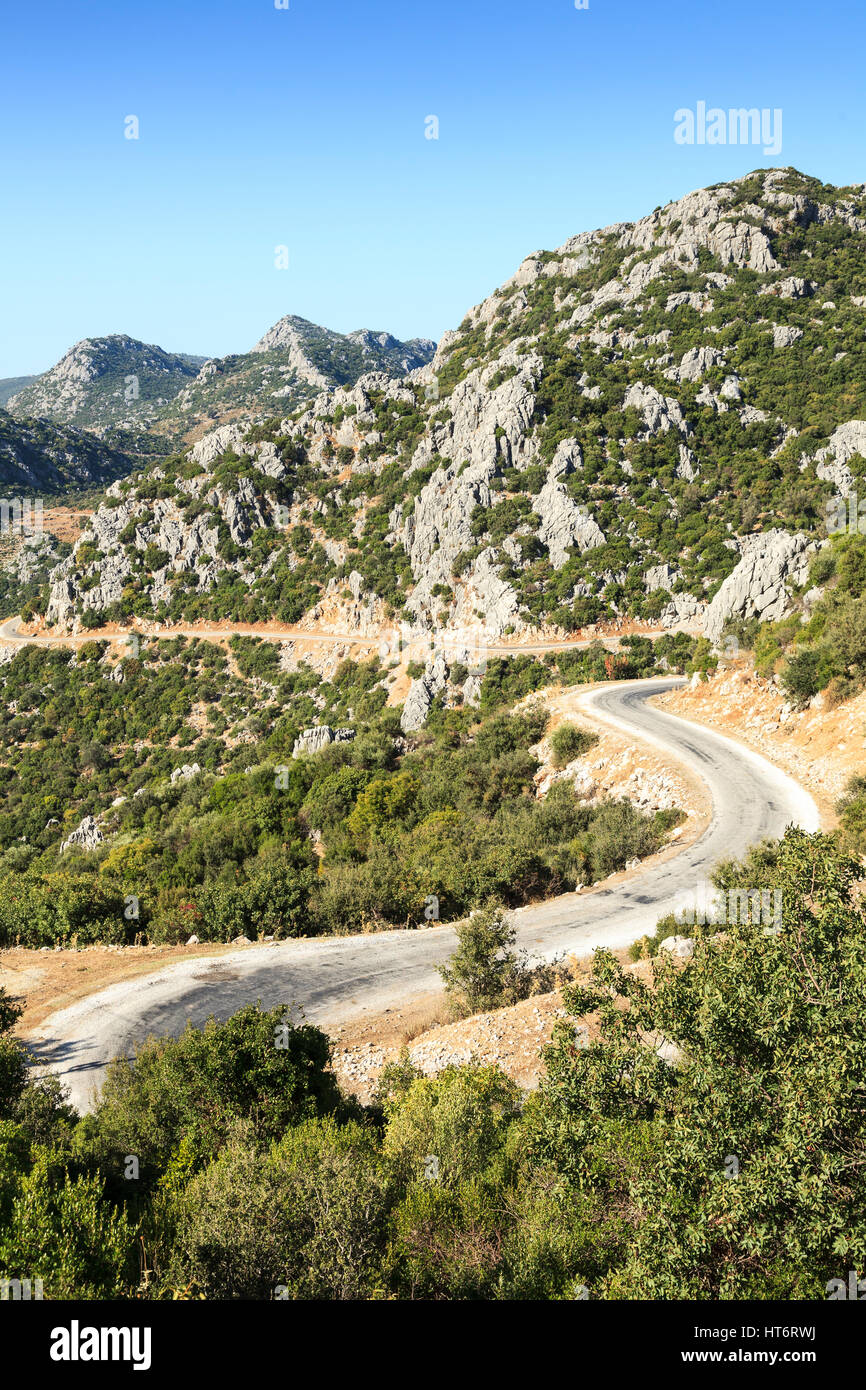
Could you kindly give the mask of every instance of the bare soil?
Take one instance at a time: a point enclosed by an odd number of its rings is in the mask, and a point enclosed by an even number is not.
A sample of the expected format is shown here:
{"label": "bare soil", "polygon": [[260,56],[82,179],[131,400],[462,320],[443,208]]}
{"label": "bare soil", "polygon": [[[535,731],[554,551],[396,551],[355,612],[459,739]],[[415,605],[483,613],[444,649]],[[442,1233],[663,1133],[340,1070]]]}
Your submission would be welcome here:
{"label": "bare soil", "polygon": [[[536,1089],[545,1070],[541,1051],[550,1041],[556,1023],[567,1016],[560,990],[531,997],[521,1003],[455,1021],[449,1019],[447,999],[443,993],[427,996],[408,1007],[333,1029],[333,1068],[342,1088],[367,1104],[372,1098],[383,1067],[397,1059],[406,1047],[412,1063],[426,1074],[433,1074],[449,1066],[473,1061],[486,1065],[498,1065],[525,1090]],[[625,967],[648,983],[652,979],[649,961],[631,962],[626,950],[614,953]],[[591,960],[573,958],[567,963],[573,979],[585,979],[591,970]],[[598,1036],[597,1025],[589,1018],[586,1027],[589,1041]]]}

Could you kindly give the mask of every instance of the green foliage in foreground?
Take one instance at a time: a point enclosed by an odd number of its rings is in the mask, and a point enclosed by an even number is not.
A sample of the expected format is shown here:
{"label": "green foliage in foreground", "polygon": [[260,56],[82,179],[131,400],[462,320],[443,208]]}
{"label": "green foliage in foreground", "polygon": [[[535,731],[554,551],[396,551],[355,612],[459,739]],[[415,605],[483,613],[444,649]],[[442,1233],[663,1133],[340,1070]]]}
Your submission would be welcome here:
{"label": "green foliage in foreground", "polygon": [[[866,926],[855,886],[860,867],[841,853],[831,837],[788,830],[775,856],[763,856],[768,880],[782,891],[783,921],[778,934],[758,926],[696,927],[697,951],[685,970],[660,958],[652,991],[629,975],[610,957],[598,952],[593,988],[568,993],[571,1011],[599,1015],[603,1040],[580,1052],[564,1028],[549,1055],[549,1073],[539,1110],[540,1153],[561,1165],[578,1185],[592,1180],[594,1138],[599,1124],[652,1125],[665,1159],[629,1185],[637,1234],[624,1263],[604,1284],[608,1296],[623,1298],[821,1297],[828,1279],[865,1266],[866,1052],[860,1022],[866,996]],[[648,1041],[678,1049],[674,1067]]]}
{"label": "green foliage in foreground", "polygon": [[[341,1098],[327,1068],[328,1043],[316,1029],[293,1025],[284,1010],[243,1009],[234,1019],[143,1047],[134,1066],[116,1062],[95,1113],[78,1121],[49,1082],[33,1083],[16,1044],[0,1040],[0,1274],[43,1279],[46,1297],[539,1300],[589,1298],[824,1299],[829,1281],[866,1268],[866,1046],[861,1037],[866,994],[866,927],[859,895],[859,868],[830,836],[791,831],[748,864],[726,866],[727,881],[755,871],[783,894],[783,923],[777,934],[749,924],[696,930],[696,952],[686,964],[657,959],[652,986],[598,951],[590,984],[566,989],[568,1012],[546,1052],[547,1073],[539,1093],[527,1097],[497,1068],[470,1064],[423,1078],[405,1057],[384,1071],[376,1103],[366,1110]],[[8,1029],[15,1012],[0,995],[0,1019]],[[128,1177],[130,1154],[140,1157],[139,1177]]]}

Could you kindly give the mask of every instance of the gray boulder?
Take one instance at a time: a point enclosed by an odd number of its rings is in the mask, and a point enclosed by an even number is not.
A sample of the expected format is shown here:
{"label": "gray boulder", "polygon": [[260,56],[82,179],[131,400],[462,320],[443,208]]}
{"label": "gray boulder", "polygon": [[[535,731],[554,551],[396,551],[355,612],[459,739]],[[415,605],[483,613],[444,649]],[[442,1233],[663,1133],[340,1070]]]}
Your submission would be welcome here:
{"label": "gray boulder", "polygon": [[627,389],[623,403],[623,408],[634,408],[641,414],[649,434],[654,435],[667,432],[673,427],[687,434],[688,428],[680,404],[675,398],[663,396],[656,388],[637,381]]}
{"label": "gray boulder", "polygon": [[541,523],[536,534],[543,545],[549,549],[552,567],[557,570],[565,564],[574,546],[582,553],[605,544],[605,537],[597,523],[570,496],[565,486],[554,473],[555,462],[548,472],[547,480],[533,502],[533,510],[539,516]]}
{"label": "gray boulder", "polygon": [[688,959],[695,953],[695,939],[681,935],[675,935],[664,939],[660,944],[660,951],[665,951],[681,959]]}
{"label": "gray boulder", "polygon": [[803,337],[803,330],[791,325],[775,325],[773,329],[773,343],[774,349],[781,349],[789,347]]}
{"label": "gray boulder", "polygon": [[448,667],[443,657],[439,655],[431,659],[427,664],[423,674],[412,682],[401,715],[401,727],[404,733],[413,732],[421,728],[426,721],[435,696],[446,688],[448,681]]}
{"label": "gray boulder", "polygon": [[333,728],[327,725],[312,727],[302,731],[293,746],[292,757],[296,758],[304,754],[314,754],[333,743],[351,742],[355,737],[355,730],[348,728]]}
{"label": "gray boulder", "polygon": [[769,295],[780,298],[791,299],[798,299],[811,296],[816,288],[815,284],[800,277],[790,276],[771,285],[765,286],[759,291],[759,295]]}
{"label": "gray boulder", "polygon": [[664,374],[671,380],[677,382],[694,382],[699,380],[710,370],[715,367],[724,365],[724,356],[719,349],[705,345],[690,349],[684,354],[678,367],[672,367]]}
{"label": "gray boulder", "polygon": [[176,784],[180,781],[187,781],[201,773],[201,766],[196,762],[192,764],[179,766],[172,771],[170,779],[172,785]]}
{"label": "gray boulder", "polygon": [[679,577],[679,573],[673,565],[664,563],[648,568],[645,574],[644,583],[646,591],[651,593],[659,589],[671,590]]}
{"label": "gray boulder", "polygon": [[846,495],[853,489],[853,475],[848,465],[852,457],[858,455],[866,459],[866,420],[852,420],[844,423],[836,428],[825,447],[817,451],[815,456],[817,476],[822,479],[832,481],[836,486],[841,494]]}
{"label": "gray boulder", "polygon": [[84,818],[80,824],[60,846],[61,852],[69,848],[76,847],[89,851],[94,849],[103,842],[104,838],[96,820],[91,814]]}

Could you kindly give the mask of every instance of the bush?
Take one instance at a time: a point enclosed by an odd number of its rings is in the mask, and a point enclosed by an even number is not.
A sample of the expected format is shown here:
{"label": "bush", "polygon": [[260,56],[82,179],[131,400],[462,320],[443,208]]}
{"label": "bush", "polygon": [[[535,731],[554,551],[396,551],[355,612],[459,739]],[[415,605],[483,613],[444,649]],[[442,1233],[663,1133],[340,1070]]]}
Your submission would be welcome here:
{"label": "bush", "polygon": [[843,844],[850,853],[860,856],[866,854],[866,776],[854,775],[849,779],[842,797],[837,801],[835,809],[840,819],[840,836]]}
{"label": "bush", "polygon": [[528,967],[525,956],[516,954],[512,948],[516,940],[516,930],[507,920],[501,908],[491,905],[472,914],[456,927],[458,946],[448,963],[437,968],[445,983],[453,1013],[460,1017],[515,1003],[535,993],[552,989],[557,977],[555,968],[550,966]]}
{"label": "bush", "polygon": [[247,1005],[222,1024],[211,1018],[201,1030],[189,1025],[179,1039],[152,1039],[138,1047],[133,1061],[118,1057],[110,1064],[95,1117],[103,1145],[123,1154],[138,1155],[143,1178],[163,1170],[183,1139],[196,1158],[208,1158],[218,1151],[237,1119],[248,1119],[259,1142],[275,1140],[291,1122],[337,1110],[341,1099],[329,1066],[330,1052],[327,1036],[310,1025],[292,1025],[285,1005],[268,1012],[255,1005]]}
{"label": "bush", "polygon": [[[866,1154],[861,1099],[866,1081],[866,1055],[858,1042],[866,999],[866,938],[857,882],[861,871],[830,836],[789,829],[772,854],[763,853],[766,880],[782,894],[782,929],[768,935],[760,924],[696,925],[696,952],[687,965],[658,961],[654,989],[641,983],[606,951],[595,952],[592,985],[564,991],[572,1018],[599,1017],[601,1037],[587,1047],[575,1046],[574,1023],[562,1024],[546,1057],[548,1069],[535,1119],[536,1161],[550,1161],[572,1183],[593,1186],[598,1182],[595,1147],[602,1126],[616,1130],[622,1153],[636,1154],[654,1131],[665,1158],[636,1172],[628,1190],[635,1233],[622,1266],[598,1289],[601,1297],[642,1299],[825,1298],[828,1280],[862,1267],[866,1254]],[[646,1040],[662,1039],[677,1048],[685,1064],[672,1068]],[[755,865],[741,869],[753,886]]]}
{"label": "bush", "polygon": [[211,1164],[191,1182],[180,1202],[178,1238],[165,1278],[169,1286],[193,1286],[209,1299],[271,1299],[285,1295],[297,1299],[347,1300],[369,1298],[377,1287],[387,1208],[387,1185],[379,1171],[375,1144],[370,1131],[353,1122],[339,1127],[330,1118],[301,1123],[263,1153],[241,1127]]}
{"label": "bush", "polygon": [[[388,1124],[382,1154],[402,1184],[429,1180],[428,1155],[435,1156],[437,1163],[436,1178],[446,1187],[484,1177],[504,1152],[510,1127],[521,1111],[521,1089],[497,1067],[472,1065],[464,1067],[448,1067],[433,1078],[416,1073],[383,1101]],[[386,1091],[389,1081],[383,1077]]]}
{"label": "bush", "polygon": [[47,1155],[42,1155],[31,1171],[19,1180],[7,1222],[0,1234],[0,1277],[43,1280],[45,1297],[56,1299],[104,1299],[129,1296],[138,1272],[135,1245],[136,1226],[104,1196],[103,1183],[98,1177],[54,1173]]}
{"label": "bush", "polygon": [[787,696],[795,703],[801,706],[807,703],[814,695],[826,685],[835,672],[831,654],[825,646],[805,648],[796,652],[786,661],[781,674],[782,686]]}
{"label": "bush", "polygon": [[573,760],[585,754],[600,740],[598,734],[567,722],[560,725],[550,737],[550,745],[553,756],[553,764],[556,769],[562,769]]}

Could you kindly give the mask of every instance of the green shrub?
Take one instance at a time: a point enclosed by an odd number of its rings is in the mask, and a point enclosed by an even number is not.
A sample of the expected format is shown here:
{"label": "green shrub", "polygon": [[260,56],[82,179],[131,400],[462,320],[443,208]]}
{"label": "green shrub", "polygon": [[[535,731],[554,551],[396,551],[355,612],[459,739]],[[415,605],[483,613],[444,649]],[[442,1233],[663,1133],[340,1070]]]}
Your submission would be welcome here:
{"label": "green shrub", "polygon": [[553,766],[558,769],[562,769],[570,762],[588,752],[599,740],[598,734],[565,721],[554,732],[550,738]]}

